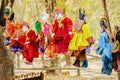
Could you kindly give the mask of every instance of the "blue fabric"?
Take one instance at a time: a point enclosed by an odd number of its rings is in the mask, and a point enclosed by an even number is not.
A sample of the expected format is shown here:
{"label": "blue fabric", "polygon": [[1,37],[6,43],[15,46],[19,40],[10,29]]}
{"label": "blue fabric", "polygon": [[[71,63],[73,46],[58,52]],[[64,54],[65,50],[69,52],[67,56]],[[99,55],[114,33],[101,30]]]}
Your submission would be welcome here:
{"label": "blue fabric", "polygon": [[99,48],[103,50],[101,54],[99,55],[103,55],[103,54],[107,56],[109,59],[110,60],[112,61],[112,43],[109,43],[108,40],[108,36],[106,32],[102,32],[104,33],[101,33],[100,38],[98,45],[98,47],[101,47]]}
{"label": "blue fabric", "polygon": [[86,53],[90,53],[90,47],[87,47],[86,49]]}
{"label": "blue fabric", "polygon": [[105,74],[110,75],[112,72],[112,63],[111,62],[106,55],[102,55],[103,66],[101,72],[103,74]]}
{"label": "blue fabric", "polygon": [[80,60],[80,67],[87,68],[88,66],[88,61],[86,60]]}
{"label": "blue fabric", "polygon": [[23,51],[23,46],[18,46],[18,51],[21,52]]}
{"label": "blue fabric", "polygon": [[[102,32],[104,33],[101,33],[100,38],[98,45],[99,51],[98,49],[97,53],[101,55],[101,58],[103,62],[103,66],[102,71],[103,74],[107,74],[110,75],[112,71],[111,68],[112,70],[112,43],[108,42],[108,36],[106,32]],[[100,53],[98,53],[98,52],[99,52]]]}
{"label": "blue fabric", "polygon": [[11,49],[12,52],[17,52],[18,51],[18,47],[16,46],[12,46]]}
{"label": "blue fabric", "polygon": [[102,53],[104,49],[103,47],[97,47],[96,52],[97,54],[102,55]]}

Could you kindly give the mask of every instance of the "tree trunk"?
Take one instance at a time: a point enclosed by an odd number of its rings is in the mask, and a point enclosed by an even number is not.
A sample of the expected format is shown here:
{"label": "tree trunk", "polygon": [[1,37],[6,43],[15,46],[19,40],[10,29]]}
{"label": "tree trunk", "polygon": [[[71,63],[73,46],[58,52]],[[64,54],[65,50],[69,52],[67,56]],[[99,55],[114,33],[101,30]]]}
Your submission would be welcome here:
{"label": "tree trunk", "polygon": [[[2,33],[3,31],[1,26],[0,29],[0,80],[15,80],[13,79],[14,71],[13,58],[12,57],[14,56],[10,55],[10,51],[9,53],[8,51],[4,45],[4,38],[2,34],[4,33]],[[2,2],[0,10],[0,21],[3,19],[4,15],[4,10],[8,3],[8,0],[2,0]],[[14,0],[10,0],[13,2],[11,2],[13,7]]]}
{"label": "tree trunk", "polygon": [[[0,24],[2,27],[5,26],[6,22],[5,24],[4,15],[4,10],[7,5],[8,5],[9,1],[9,0],[2,0],[2,3],[0,9]],[[10,0],[11,3],[11,9],[13,6],[14,0]]]}
{"label": "tree trunk", "polygon": [[12,76],[14,75],[13,71],[14,72],[13,60],[12,57],[9,53],[4,45],[3,41],[4,43],[3,39],[4,39],[2,35],[2,29],[0,26],[0,80],[14,80]]}
{"label": "tree trunk", "polygon": [[112,34],[110,23],[109,17],[108,13],[107,8],[106,0],[102,0],[104,9],[105,15],[108,21],[109,32],[110,31]]}
{"label": "tree trunk", "polygon": [[56,0],[45,0],[46,13],[48,13],[50,17],[50,21],[52,24],[53,20],[53,11],[55,7],[56,4]]}

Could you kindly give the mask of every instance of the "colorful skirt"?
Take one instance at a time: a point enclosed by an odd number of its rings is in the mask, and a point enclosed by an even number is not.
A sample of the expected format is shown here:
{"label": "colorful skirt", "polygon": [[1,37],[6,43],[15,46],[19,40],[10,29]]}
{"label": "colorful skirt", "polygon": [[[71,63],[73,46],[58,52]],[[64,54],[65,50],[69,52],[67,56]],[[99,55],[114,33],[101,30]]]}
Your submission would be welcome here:
{"label": "colorful skirt", "polygon": [[89,46],[89,45],[88,41],[84,38],[82,33],[75,33],[73,36],[73,37],[69,44],[69,49],[72,50],[78,50],[80,46],[81,47]]}
{"label": "colorful skirt", "polygon": [[12,46],[11,49],[11,51],[15,53],[18,52],[22,52],[23,50],[23,46]]}
{"label": "colorful skirt", "polygon": [[12,46],[11,49],[11,51],[15,53],[18,52],[18,46]]}

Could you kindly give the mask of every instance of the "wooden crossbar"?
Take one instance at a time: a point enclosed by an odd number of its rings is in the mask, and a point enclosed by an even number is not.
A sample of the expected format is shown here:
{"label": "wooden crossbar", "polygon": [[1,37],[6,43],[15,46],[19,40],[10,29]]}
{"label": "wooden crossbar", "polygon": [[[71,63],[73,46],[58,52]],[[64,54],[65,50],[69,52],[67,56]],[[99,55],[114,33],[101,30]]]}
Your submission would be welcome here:
{"label": "wooden crossbar", "polygon": [[76,68],[72,67],[52,67],[48,68],[19,68],[15,70],[47,70],[45,71],[50,70],[60,70],[61,73],[61,70],[77,70],[77,73],[79,77],[80,75],[80,68],[74,67]]}
{"label": "wooden crossbar", "polygon": [[15,75],[12,77],[16,80],[16,79],[19,80],[44,80],[44,74],[41,72],[29,72],[31,73],[27,73]]}

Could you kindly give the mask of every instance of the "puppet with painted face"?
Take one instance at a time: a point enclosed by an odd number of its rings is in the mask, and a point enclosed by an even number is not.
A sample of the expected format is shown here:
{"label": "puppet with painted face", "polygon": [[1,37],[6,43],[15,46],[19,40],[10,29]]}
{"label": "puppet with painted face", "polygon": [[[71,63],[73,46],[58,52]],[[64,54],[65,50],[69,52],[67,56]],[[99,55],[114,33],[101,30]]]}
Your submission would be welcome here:
{"label": "puppet with painted face", "polygon": [[71,20],[69,20],[71,19],[65,16],[64,15],[62,11],[58,9],[56,9],[55,12],[55,20],[53,26],[53,36],[52,34],[53,38],[55,47],[55,53],[61,53],[66,54],[64,53],[68,52],[68,46],[70,41],[72,37],[71,33],[73,24]]}
{"label": "puppet with painted face", "polygon": [[49,40],[50,32],[51,28],[50,30],[51,27],[49,23],[48,22],[48,14],[45,14],[45,13],[41,15],[41,19],[43,22],[44,30],[45,40],[44,38],[45,42],[45,48],[46,46],[47,45]]}
{"label": "puppet with painted face", "polygon": [[[41,15],[41,19],[43,23],[44,29],[44,36],[45,46],[44,47],[47,52],[47,54],[48,52],[47,57],[52,57],[53,49],[53,47],[51,35],[51,29],[52,31],[51,26],[48,21],[49,16],[48,15],[48,14],[45,13]],[[47,49],[48,50],[46,50],[46,49]]]}
{"label": "puppet with painted face", "polygon": [[40,54],[44,52],[44,34],[42,30],[42,24],[38,18],[35,24],[35,28],[37,35],[37,44],[39,47],[39,52]]}
{"label": "puppet with painted face", "polygon": [[73,37],[71,41],[70,40],[69,49],[71,50],[71,54],[73,54],[70,56],[75,56],[76,58],[76,59],[73,65],[77,67],[82,67],[87,68],[88,67],[88,63],[85,50],[86,50],[86,49],[91,43],[88,42],[88,40],[91,36],[90,28],[88,24],[86,22],[86,14],[81,12],[79,14],[79,18],[75,23],[73,31],[74,36]]}
{"label": "puppet with painted face", "polygon": [[38,53],[39,55],[38,50],[38,46],[36,44],[37,38],[37,34],[36,36],[35,31],[31,30],[28,24],[27,23],[23,23],[22,27],[23,25],[22,29],[26,36],[26,40],[24,44],[24,46],[23,53],[26,59],[26,62],[25,63],[29,65],[32,64],[33,59],[38,57]]}

